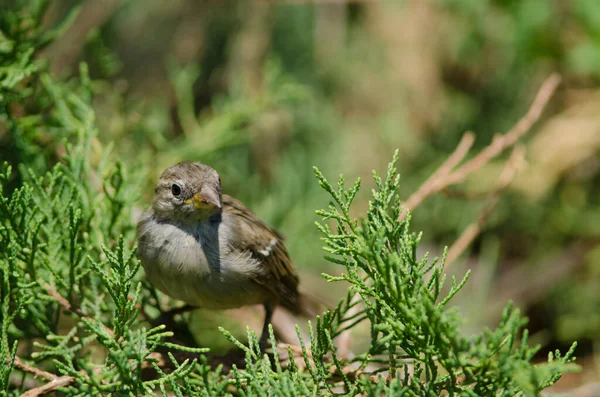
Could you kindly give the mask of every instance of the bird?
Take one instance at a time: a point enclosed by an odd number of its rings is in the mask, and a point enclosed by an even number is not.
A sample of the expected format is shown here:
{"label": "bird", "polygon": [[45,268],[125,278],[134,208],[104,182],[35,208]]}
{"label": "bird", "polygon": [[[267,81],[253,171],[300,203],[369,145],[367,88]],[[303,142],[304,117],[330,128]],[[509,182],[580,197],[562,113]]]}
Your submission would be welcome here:
{"label": "bird", "polygon": [[138,255],[147,278],[153,286],[172,298],[183,301],[190,306],[212,309],[231,309],[249,305],[262,304],[266,311],[259,346],[264,347],[268,337],[268,325],[277,306],[282,306],[298,316],[313,317],[321,310],[322,304],[313,296],[299,291],[299,279],[280,234],[234,197],[222,193],[220,176],[212,167],[198,162],[181,162],[166,169],[159,178],[150,208],[142,214],[137,226]]}

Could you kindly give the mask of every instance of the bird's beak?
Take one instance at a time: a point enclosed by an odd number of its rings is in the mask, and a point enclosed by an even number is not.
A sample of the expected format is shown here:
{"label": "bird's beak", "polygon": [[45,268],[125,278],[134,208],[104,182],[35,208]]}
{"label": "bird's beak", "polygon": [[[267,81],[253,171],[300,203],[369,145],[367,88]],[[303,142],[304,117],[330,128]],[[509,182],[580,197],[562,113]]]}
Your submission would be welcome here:
{"label": "bird's beak", "polygon": [[185,201],[189,204],[193,204],[195,208],[199,209],[216,208],[221,208],[221,205],[218,193],[215,189],[205,187],[201,189],[201,191],[195,194],[192,199]]}

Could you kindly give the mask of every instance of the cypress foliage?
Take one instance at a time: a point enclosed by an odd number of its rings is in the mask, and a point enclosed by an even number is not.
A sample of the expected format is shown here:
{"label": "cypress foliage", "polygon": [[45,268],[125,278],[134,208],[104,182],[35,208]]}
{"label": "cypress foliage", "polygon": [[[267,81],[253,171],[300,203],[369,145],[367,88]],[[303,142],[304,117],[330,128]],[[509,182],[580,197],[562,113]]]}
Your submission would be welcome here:
{"label": "cypress foliage", "polygon": [[[561,373],[578,369],[572,362],[575,345],[565,354],[553,353],[543,365],[531,363],[537,348],[528,346],[524,320],[512,305],[507,305],[499,326],[468,337],[460,331],[461,315],[450,303],[468,279],[446,281],[443,259],[418,258],[417,251],[421,236],[410,231],[410,217],[398,222],[401,208],[397,194],[399,179],[395,169],[396,153],[383,178],[374,172],[375,186],[367,213],[355,220],[349,210],[360,188],[360,180],[347,189],[341,176],[336,187],[315,167],[318,184],[332,196],[328,209],[317,211],[328,260],[345,268],[341,276],[322,275],[330,282],[348,283],[348,296],[310,325],[310,345],[304,344],[298,330],[300,347],[283,349],[273,344],[271,353],[261,354],[256,336],[249,331],[246,345],[222,328],[222,335],[245,354],[245,363],[231,368],[210,365],[203,347],[172,342],[173,332],[160,322],[162,311],[157,292],[145,281],[135,251],[133,211],[139,200],[139,171],[128,169],[116,160],[109,147],[99,145],[90,82],[85,64],[81,66],[78,77],[61,82],[50,77],[37,55],[66,24],[49,31],[41,28],[41,17],[48,2],[19,2],[12,10],[0,11],[0,123],[16,153],[0,170],[0,395],[19,396],[29,387],[33,367],[61,378],[59,393],[66,396],[114,395],[243,395],[252,396],[347,395],[466,396],[534,396],[560,378]],[[347,358],[335,351],[334,338],[363,321],[369,323],[371,339],[367,351]]]}

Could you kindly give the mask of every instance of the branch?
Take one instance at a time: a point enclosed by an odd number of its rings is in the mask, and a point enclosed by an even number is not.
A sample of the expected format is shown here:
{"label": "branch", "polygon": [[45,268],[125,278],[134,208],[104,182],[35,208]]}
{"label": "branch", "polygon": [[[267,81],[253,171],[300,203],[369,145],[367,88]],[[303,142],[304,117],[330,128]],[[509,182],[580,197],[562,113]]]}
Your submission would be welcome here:
{"label": "branch", "polygon": [[22,394],[21,397],[31,397],[40,396],[50,392],[55,391],[59,388],[70,385],[75,379],[73,376],[58,376],[34,367],[24,362],[17,356],[14,360],[14,367],[32,375],[37,378],[42,378],[48,381],[46,384],[29,390]]}
{"label": "branch", "polygon": [[485,148],[476,156],[451,174],[445,185],[446,186],[461,182],[470,174],[479,169],[501,153],[509,147],[514,145],[523,135],[525,135],[539,119],[544,109],[559,85],[561,78],[559,74],[553,74],[543,83],[527,113],[517,123],[513,128],[503,135],[496,135],[490,144]]}
{"label": "branch", "polygon": [[46,290],[50,296],[51,296],[62,306],[64,310],[75,314],[81,318],[88,317],[78,308],[74,308],[68,300],[62,296],[59,292],[49,285],[46,285]]}
{"label": "branch", "polygon": [[[53,297],[63,308],[63,309],[67,311],[76,314],[79,318],[84,318],[93,322],[96,321],[92,317],[88,316],[82,312],[79,308],[73,307],[71,303],[64,297],[55,289],[51,286],[48,283],[45,288],[49,295]],[[114,335],[114,331],[110,328],[108,326],[104,325],[107,331],[111,336]]]}
{"label": "branch", "polygon": [[445,189],[449,186],[463,182],[467,176],[478,170],[509,147],[514,146],[519,139],[538,121],[544,109],[557,88],[561,79],[558,74],[554,74],[544,81],[527,113],[517,122],[513,128],[503,135],[496,135],[490,144],[472,159],[457,169],[452,171],[465,157],[473,143],[474,138],[473,133],[469,132],[464,135],[458,146],[448,159],[442,165],[404,204],[405,209],[399,216],[400,221],[406,217],[406,210],[413,210],[417,207],[428,197]]}
{"label": "branch", "polygon": [[503,190],[511,184],[517,172],[521,169],[525,162],[524,155],[525,150],[523,146],[517,146],[509,159],[506,163],[503,171],[499,179],[498,184],[492,192],[488,194],[488,201],[476,220],[466,228],[460,236],[449,249],[447,255],[445,265],[447,267],[457,259],[474,240],[479,234],[487,222],[500,200],[500,195]]}
{"label": "branch", "polygon": [[406,217],[407,211],[411,211],[417,207],[423,202],[425,198],[443,189],[440,185],[454,168],[465,158],[473,144],[476,136],[471,132],[467,132],[463,136],[456,149],[440,167],[427,179],[425,183],[421,185],[419,189],[409,197],[403,205],[403,212],[400,214],[399,221],[401,221]]}

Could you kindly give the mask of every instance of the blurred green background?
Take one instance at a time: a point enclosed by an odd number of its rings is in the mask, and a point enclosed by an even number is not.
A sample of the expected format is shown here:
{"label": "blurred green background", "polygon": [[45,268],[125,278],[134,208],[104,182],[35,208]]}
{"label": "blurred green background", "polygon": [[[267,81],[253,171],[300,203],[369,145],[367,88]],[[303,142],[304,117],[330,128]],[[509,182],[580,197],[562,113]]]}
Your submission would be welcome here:
{"label": "blurred green background", "polygon": [[[578,353],[585,370],[577,382],[598,376],[593,363],[600,332],[600,178],[600,1],[494,0],[319,1],[55,0],[45,15],[45,25],[54,26],[69,16],[74,20],[61,38],[43,51],[56,77],[76,75],[80,61],[89,63],[101,146],[113,144],[115,155],[145,178],[139,212],[148,206],[157,177],[165,167],[182,160],[200,160],[220,171],[225,191],[237,197],[288,237],[286,244],[307,287],[327,296],[320,273],[338,271],[324,262],[313,211],[328,204],[313,175],[313,164],[332,177],[343,172],[348,179],[363,178],[363,188],[354,211],[359,214],[366,209],[371,169],[383,170],[396,147],[400,149],[401,196],[407,198],[451,153],[466,130],[475,131],[477,138],[473,153],[490,143],[494,134],[507,131],[524,114],[541,83],[552,71],[561,73],[564,82],[534,130],[525,137],[527,164],[509,187],[481,235],[450,271],[462,275],[467,267],[474,270],[461,305],[467,315],[466,330],[478,328],[497,318],[506,301],[512,298],[529,318],[534,341],[543,345],[543,352],[580,340]],[[413,230],[423,231],[426,249],[437,255],[476,219],[485,202],[440,195],[427,199],[413,214]],[[456,189],[468,194],[489,191],[495,184],[505,157],[489,164]],[[34,154],[16,151],[18,138],[0,130],[0,157],[14,162]],[[40,147],[51,146],[40,136]]]}

